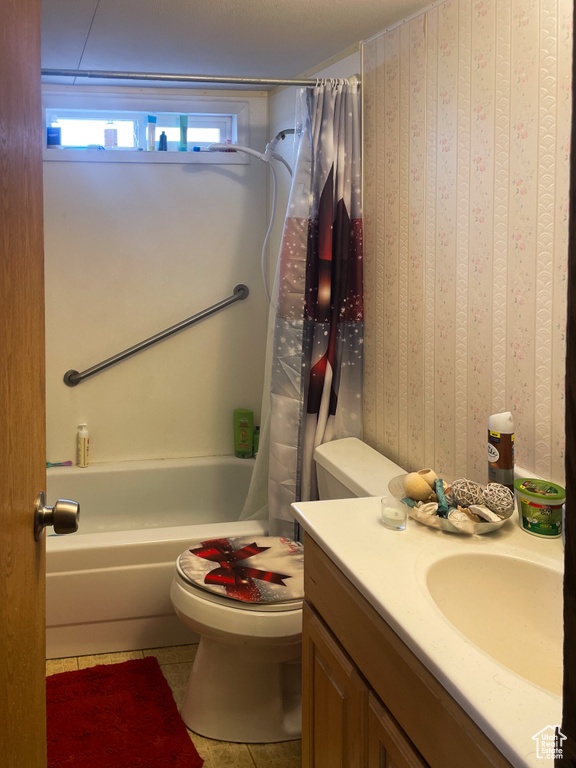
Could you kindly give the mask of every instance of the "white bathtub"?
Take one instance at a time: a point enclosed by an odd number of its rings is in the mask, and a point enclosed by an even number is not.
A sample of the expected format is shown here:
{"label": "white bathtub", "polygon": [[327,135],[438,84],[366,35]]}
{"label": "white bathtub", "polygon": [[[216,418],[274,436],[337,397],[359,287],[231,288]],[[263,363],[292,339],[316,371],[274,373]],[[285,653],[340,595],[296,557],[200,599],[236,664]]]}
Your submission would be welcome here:
{"label": "white bathtub", "polygon": [[80,503],[79,532],[67,536],[47,535],[47,658],[140,649],[194,642],[196,638],[175,616],[168,596],[176,559],[192,540],[240,535],[266,535],[267,521],[237,521],[246,496],[254,462],[233,457],[210,457],[206,458],[141,461],[96,465],[85,468],[52,468],[48,470],[47,499],[51,505],[59,498],[72,498]]}

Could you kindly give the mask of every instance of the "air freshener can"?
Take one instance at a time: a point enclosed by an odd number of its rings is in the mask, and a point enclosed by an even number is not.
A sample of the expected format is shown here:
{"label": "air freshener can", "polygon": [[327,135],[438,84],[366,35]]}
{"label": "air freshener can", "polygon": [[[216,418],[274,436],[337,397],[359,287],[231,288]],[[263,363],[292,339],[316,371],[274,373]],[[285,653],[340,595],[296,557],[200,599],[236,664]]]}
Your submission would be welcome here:
{"label": "air freshener can", "polygon": [[490,415],[488,422],[488,483],[498,483],[504,485],[514,492],[514,426],[511,412]]}

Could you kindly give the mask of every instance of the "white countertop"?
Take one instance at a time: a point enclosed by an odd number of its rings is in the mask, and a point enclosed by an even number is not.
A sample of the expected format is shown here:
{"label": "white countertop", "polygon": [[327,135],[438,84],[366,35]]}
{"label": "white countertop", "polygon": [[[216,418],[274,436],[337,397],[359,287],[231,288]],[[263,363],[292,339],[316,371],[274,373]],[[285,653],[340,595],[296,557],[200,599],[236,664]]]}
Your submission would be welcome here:
{"label": "white countertop", "polygon": [[409,518],[405,531],[392,531],[381,525],[379,497],[298,503],[292,506],[293,514],[304,529],[318,544],[507,758],[516,768],[537,768],[548,762],[537,757],[537,743],[532,737],[549,725],[556,726],[561,724],[561,698],[526,680],[486,654],[463,635],[446,619],[431,597],[426,586],[426,572],[433,563],[448,555],[471,552],[505,555],[531,561],[558,571],[563,571],[563,550],[561,539],[546,540],[524,533],[518,526],[515,515],[501,528],[492,533],[480,536],[449,534],[429,528]]}

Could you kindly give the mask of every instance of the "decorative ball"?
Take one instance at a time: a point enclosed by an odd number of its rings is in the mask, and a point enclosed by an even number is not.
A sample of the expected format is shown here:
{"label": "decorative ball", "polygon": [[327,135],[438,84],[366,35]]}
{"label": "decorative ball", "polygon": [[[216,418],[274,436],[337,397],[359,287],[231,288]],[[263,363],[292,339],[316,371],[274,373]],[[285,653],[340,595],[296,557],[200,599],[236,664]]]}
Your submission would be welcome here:
{"label": "decorative ball", "polygon": [[483,493],[483,503],[491,510],[501,516],[509,514],[514,509],[514,495],[510,489],[503,485],[495,483],[489,483]]}
{"label": "decorative ball", "polygon": [[433,469],[427,468],[420,470],[416,473],[424,479],[431,488],[434,489],[434,483],[437,478],[437,476]]}
{"label": "decorative ball", "polygon": [[429,498],[432,492],[431,488],[425,480],[415,472],[407,474],[404,480],[404,490],[406,496],[417,501],[424,501]]}
{"label": "decorative ball", "polygon": [[481,485],[475,482],[465,479],[460,479],[453,482],[450,487],[450,492],[455,501],[460,505],[467,508],[471,505],[483,503],[483,491]]}

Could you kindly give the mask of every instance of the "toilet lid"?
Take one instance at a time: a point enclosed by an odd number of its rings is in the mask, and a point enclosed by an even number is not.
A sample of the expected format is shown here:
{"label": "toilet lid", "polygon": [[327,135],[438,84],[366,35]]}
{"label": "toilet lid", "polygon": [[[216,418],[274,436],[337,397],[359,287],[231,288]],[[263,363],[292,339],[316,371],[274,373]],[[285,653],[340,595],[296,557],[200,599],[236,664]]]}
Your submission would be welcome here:
{"label": "toilet lid", "polygon": [[304,595],[303,582],[303,544],[284,537],[249,537],[245,536],[196,541],[177,559],[177,570],[181,577],[191,585],[221,596],[246,603],[261,604],[301,601]]}

